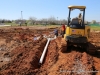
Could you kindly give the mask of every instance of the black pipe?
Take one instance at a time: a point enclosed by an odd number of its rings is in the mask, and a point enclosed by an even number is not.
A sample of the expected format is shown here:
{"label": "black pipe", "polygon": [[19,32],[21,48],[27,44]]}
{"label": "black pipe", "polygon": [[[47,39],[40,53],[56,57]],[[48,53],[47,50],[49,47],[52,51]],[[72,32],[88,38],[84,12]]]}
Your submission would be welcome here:
{"label": "black pipe", "polygon": [[82,25],[85,26],[84,22],[85,16],[85,8],[83,11],[83,18]]}
{"label": "black pipe", "polygon": [[71,9],[69,9],[68,20],[68,24],[67,24],[69,27],[70,19]]}

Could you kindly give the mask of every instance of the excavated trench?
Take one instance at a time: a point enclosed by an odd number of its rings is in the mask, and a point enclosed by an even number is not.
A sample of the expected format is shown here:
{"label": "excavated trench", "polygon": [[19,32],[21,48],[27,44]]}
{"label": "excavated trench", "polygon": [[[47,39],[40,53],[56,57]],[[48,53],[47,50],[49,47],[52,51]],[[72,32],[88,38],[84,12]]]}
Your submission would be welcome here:
{"label": "excavated trench", "polygon": [[[47,41],[48,40],[42,37],[41,33],[49,35],[47,30],[38,30],[38,33],[37,30],[33,30],[27,29],[26,30],[22,29],[16,29],[16,33],[13,28],[13,31],[10,31],[9,34],[6,30],[5,33],[7,33],[6,36],[4,34],[0,34],[3,37],[0,37],[1,40],[2,38],[2,41],[0,41],[0,51],[1,55],[0,57],[3,57],[2,60],[0,58],[0,74],[3,75],[100,75],[100,64],[99,66],[100,59],[99,55],[92,55],[88,54],[82,50],[82,53],[80,48],[72,48],[70,52],[66,53],[63,53],[60,51],[65,50],[66,50],[66,45],[67,45],[65,40],[60,37],[57,38],[57,39],[50,41],[50,43],[47,50],[46,56],[44,62],[40,67],[39,64],[39,60],[42,54],[42,53]],[[93,44],[94,42],[96,46],[99,50],[99,43],[97,42],[98,40],[97,40],[93,41],[93,38],[97,36],[98,39],[99,39],[100,34],[93,32],[91,32],[91,36],[92,35],[90,40]],[[33,37],[39,37],[37,36],[41,36],[40,39],[36,40],[36,38],[34,41]],[[5,56],[6,60],[5,62],[4,58]],[[50,30],[50,32],[52,31],[54,30]],[[11,59],[6,59],[9,58]],[[3,30],[2,32],[4,32]],[[27,33],[24,33],[25,32]]]}
{"label": "excavated trench", "polygon": [[73,50],[69,53],[63,53],[62,54],[61,49],[65,49],[66,48],[62,48],[62,43],[60,43],[61,38],[58,38],[58,39],[51,41],[49,47],[48,46],[48,51],[45,62],[44,63],[41,67],[41,68],[37,70],[34,72],[35,71],[28,73],[31,75],[33,74],[38,75],[93,75],[97,74],[94,72],[98,72],[98,70],[96,70],[94,64],[93,57],[86,53],[87,52],[81,52],[83,53],[76,51],[78,50]]}
{"label": "excavated trench", "polygon": [[[15,31],[17,32],[12,31],[6,32],[8,31],[1,31],[6,34],[2,34],[1,32],[0,36],[1,35],[0,39],[3,41],[0,41],[0,55],[1,53],[0,58],[0,74],[3,75],[9,75],[20,74],[24,74],[22,73],[30,69],[34,69],[38,68],[38,63],[43,50],[45,45],[47,41],[48,40],[42,37],[44,36],[40,35],[39,35],[35,33],[25,33],[25,30],[21,29],[20,28],[20,32],[18,31],[19,32]],[[40,36],[40,38],[34,40],[34,36],[35,38],[39,36]]]}

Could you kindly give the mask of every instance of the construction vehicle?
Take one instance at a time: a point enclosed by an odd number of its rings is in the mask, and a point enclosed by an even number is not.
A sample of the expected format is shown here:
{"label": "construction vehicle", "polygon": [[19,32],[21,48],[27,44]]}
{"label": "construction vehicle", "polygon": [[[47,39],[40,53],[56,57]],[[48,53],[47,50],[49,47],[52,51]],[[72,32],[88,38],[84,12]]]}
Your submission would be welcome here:
{"label": "construction vehicle", "polygon": [[[89,44],[88,40],[89,41],[90,27],[90,26],[84,23],[85,16],[85,12],[86,6],[68,6],[69,9],[68,22],[67,26],[65,31],[64,38],[67,42],[67,48],[73,45],[83,48],[85,50],[90,53]],[[73,18],[72,21],[70,17],[71,11],[75,10],[73,9],[80,9],[78,10],[82,11],[83,14],[82,19],[78,18]]]}

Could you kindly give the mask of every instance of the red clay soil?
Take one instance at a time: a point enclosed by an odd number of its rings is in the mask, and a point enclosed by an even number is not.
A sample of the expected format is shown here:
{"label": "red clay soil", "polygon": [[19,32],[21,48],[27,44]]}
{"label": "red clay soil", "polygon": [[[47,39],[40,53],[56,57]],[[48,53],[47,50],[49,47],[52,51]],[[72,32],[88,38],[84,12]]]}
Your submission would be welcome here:
{"label": "red clay soil", "polygon": [[[31,34],[24,33],[20,31],[20,33],[13,33],[13,36],[10,32],[6,34],[6,31],[5,34],[7,35],[1,34],[2,35],[1,39],[5,39],[5,40],[1,45],[1,47],[3,43],[5,47],[6,45],[6,48],[8,48],[8,44],[11,44],[9,45],[13,47],[9,48],[11,50],[6,50],[5,48],[6,52],[6,55],[9,55],[9,58],[12,59],[8,62],[10,63],[5,63],[5,61],[2,61],[2,64],[0,63],[2,65],[0,69],[1,70],[0,73],[2,75],[16,75],[14,74],[21,75],[25,75],[28,70],[33,70],[37,68],[38,68],[38,63],[43,50],[47,40],[45,39],[41,36],[39,40],[35,40],[34,42],[33,38],[34,36],[35,35]],[[3,58],[4,54],[2,54],[2,56]],[[11,48],[14,47],[13,49]],[[2,53],[4,53],[3,51]],[[11,43],[12,42],[14,43]]]}
{"label": "red clay soil", "polygon": [[61,38],[59,38],[55,40],[50,42],[50,44],[48,48],[48,51],[47,56],[45,62],[41,67],[40,69],[36,71],[36,75],[78,75],[76,74],[81,75],[90,75],[94,74],[89,71],[95,71],[94,64],[93,65],[93,60],[92,56],[91,56],[84,52],[82,53],[72,50],[70,53],[62,53],[61,50],[62,49],[61,47],[63,43],[61,43]]}
{"label": "red clay soil", "polygon": [[[62,51],[61,53],[62,49],[67,49],[65,48],[64,48],[64,44],[67,44],[63,42],[65,41],[60,39],[62,38],[59,38],[55,40],[50,42],[50,44],[48,48],[48,51],[45,62],[39,70],[36,70],[36,75],[100,75],[100,66],[99,64],[100,60],[100,56],[99,54],[93,55],[95,56],[85,53],[87,52],[79,52],[75,50],[70,51],[72,52],[66,53],[62,53]],[[98,38],[95,42],[97,50],[98,44],[97,46],[96,42],[100,42],[98,41],[99,37],[97,34],[97,36],[93,35],[97,33],[92,34],[94,33],[90,33],[94,36]],[[93,42],[93,40],[91,39],[95,38],[91,36],[90,38],[91,42],[92,44]]]}
{"label": "red clay soil", "polygon": [[14,74],[21,75],[25,75],[27,71],[36,69],[37,67],[38,69],[38,65],[39,59],[41,55],[43,50],[46,43],[46,39],[42,39],[41,41],[40,39],[41,43],[39,42],[40,43],[34,43],[36,44],[35,46],[33,41],[33,45],[32,43],[30,44],[26,44],[30,47],[23,46],[25,47],[19,47],[15,49],[15,50],[11,52],[11,56],[13,59],[13,61],[7,65],[3,66],[2,70],[3,69],[5,69],[1,71],[3,71],[2,75],[3,75],[4,72],[4,75],[16,75]]}
{"label": "red clay soil", "polygon": [[90,42],[95,46],[97,50],[97,54],[93,56],[94,63],[95,69],[99,71],[96,75],[100,75],[100,32],[93,31],[92,33],[91,31],[90,38]]}
{"label": "red clay soil", "polygon": [[[14,34],[10,32],[11,35],[3,36],[2,37],[2,39],[7,37],[8,41],[5,41],[9,43],[10,43],[9,40],[13,40],[14,44],[17,45],[12,49],[13,48],[9,48],[11,50],[9,56],[10,54],[11,60],[8,64],[7,64],[1,67],[0,74],[3,75],[94,75],[100,75],[100,72],[96,73],[92,73],[95,71],[100,71],[100,67],[99,62],[100,64],[100,59],[99,55],[93,55],[95,56],[85,53],[87,52],[79,52],[77,49],[79,48],[73,49],[71,49],[71,52],[67,53],[63,53],[60,51],[65,50],[66,50],[66,46],[67,44],[65,40],[59,37],[56,39],[51,41],[48,47],[48,52],[47,52],[45,60],[43,66],[42,64],[40,68],[38,65],[39,60],[42,53],[47,40],[42,38],[38,40],[37,41],[33,41],[33,36],[38,36],[38,34],[40,35],[42,30],[41,30],[37,32],[37,30],[34,30],[34,33],[32,30],[26,29],[28,30],[19,29],[19,31],[16,31]],[[96,48],[100,46],[98,44],[100,38],[100,34],[98,33],[92,32],[91,31],[90,42],[96,45]],[[46,31],[47,35],[50,32]],[[13,39],[11,37],[11,39],[8,37],[12,36],[13,38]],[[2,41],[2,44],[4,44],[6,43]],[[26,31],[27,31],[27,33],[23,33]],[[32,34],[28,33],[30,32],[34,34]],[[15,42],[14,41],[14,40],[17,41],[17,43]],[[45,34],[45,31],[42,32]],[[1,35],[5,35],[4,34],[0,34]],[[97,38],[96,40],[93,38]],[[16,37],[15,35],[16,32]],[[12,43],[11,46],[13,45]],[[8,48],[8,44],[7,47]],[[7,55],[6,53],[5,55]]]}
{"label": "red clay soil", "polygon": [[[19,75],[24,75],[28,73],[30,73],[30,71],[33,71],[39,67],[39,60],[42,53],[47,40],[43,38],[43,35],[41,35],[42,33],[48,35],[49,33],[49,29],[47,30],[48,29],[42,30],[30,29],[26,28],[28,29],[18,28],[13,28],[9,29],[5,29],[3,31],[1,28],[0,35],[1,35],[0,38],[2,41],[0,41],[0,50],[1,48],[0,53],[1,55],[0,56],[1,58],[2,56],[2,60],[0,57],[0,73],[2,75],[12,75],[16,74]],[[40,39],[38,40],[33,40],[34,37],[38,37],[39,35]],[[7,60],[9,57],[9,61],[5,61],[4,59],[6,58]],[[53,31],[51,28],[50,32]]]}

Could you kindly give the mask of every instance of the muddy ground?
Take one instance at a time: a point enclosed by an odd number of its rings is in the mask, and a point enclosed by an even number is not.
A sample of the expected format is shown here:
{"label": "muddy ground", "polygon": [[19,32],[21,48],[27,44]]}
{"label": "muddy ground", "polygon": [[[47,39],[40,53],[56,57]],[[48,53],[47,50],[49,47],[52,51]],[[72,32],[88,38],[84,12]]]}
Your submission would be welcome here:
{"label": "muddy ground", "polygon": [[[96,32],[92,31],[90,35],[90,39],[89,39],[91,44],[96,47],[97,51],[98,50],[96,55],[91,55],[87,53],[83,50],[80,48],[76,48],[74,47],[70,48],[70,52],[64,53],[61,52],[61,51],[66,49],[66,44],[65,40],[60,37],[51,41],[50,42],[48,47],[47,52],[44,63],[40,67],[39,62],[39,60],[42,54],[42,53],[47,41],[47,39],[42,36],[45,35],[49,36],[49,35],[53,33],[51,32],[55,29],[33,29],[25,28],[27,29],[19,28],[12,28],[8,29],[0,29],[0,75],[100,75],[100,49],[100,40],[99,42],[100,36],[100,32]],[[50,35],[53,36],[55,35]],[[37,36],[37,40],[36,38]],[[92,46],[91,47],[92,49]]]}

